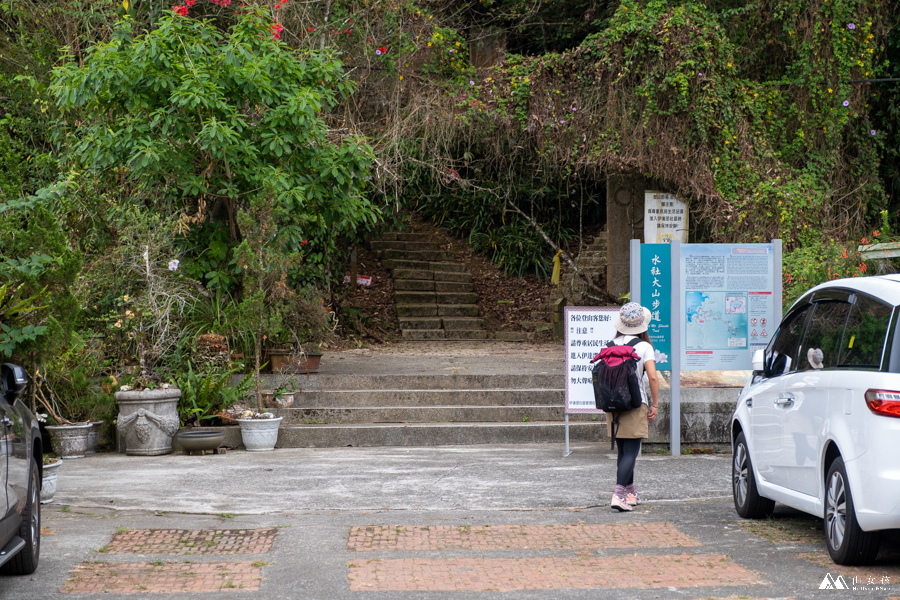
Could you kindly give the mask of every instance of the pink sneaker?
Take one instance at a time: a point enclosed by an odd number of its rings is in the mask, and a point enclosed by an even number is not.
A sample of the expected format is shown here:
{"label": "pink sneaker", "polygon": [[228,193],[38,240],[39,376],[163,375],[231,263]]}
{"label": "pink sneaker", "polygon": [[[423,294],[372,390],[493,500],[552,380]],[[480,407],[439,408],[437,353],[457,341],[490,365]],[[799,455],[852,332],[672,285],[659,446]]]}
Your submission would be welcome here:
{"label": "pink sneaker", "polygon": [[615,494],[613,494],[610,505],[612,509],[622,512],[633,511],[632,506]]}
{"label": "pink sneaker", "polygon": [[636,492],[632,493],[630,492],[626,494],[626,503],[632,507],[641,504],[642,502],[640,498]]}

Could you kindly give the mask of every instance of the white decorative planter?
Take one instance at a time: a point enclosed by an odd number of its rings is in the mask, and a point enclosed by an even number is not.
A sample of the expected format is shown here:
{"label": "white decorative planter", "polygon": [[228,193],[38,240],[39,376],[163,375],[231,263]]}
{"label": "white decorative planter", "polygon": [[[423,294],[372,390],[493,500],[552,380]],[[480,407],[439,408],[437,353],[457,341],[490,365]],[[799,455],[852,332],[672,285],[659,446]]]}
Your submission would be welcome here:
{"label": "white decorative planter", "polygon": [[117,392],[115,396],[120,412],[117,421],[120,442],[124,442],[125,454],[140,456],[153,456],[172,453],[172,438],[178,430],[180,422],[177,411],[177,404],[182,392],[177,388]]}
{"label": "white decorative planter", "polygon": [[51,441],[54,452],[61,458],[66,459],[83,458],[87,450],[88,442],[88,438],[91,427],[91,423],[86,423],[82,425],[48,426],[46,428],[51,437]]}
{"label": "white decorative planter", "polygon": [[247,451],[269,451],[273,450],[277,441],[279,427],[283,417],[279,417],[272,419],[237,419],[241,429],[242,441]]}
{"label": "white decorative planter", "polygon": [[58,469],[62,465],[62,461],[60,460],[54,463],[43,465],[43,472],[40,499],[41,504],[46,504],[52,502],[57,486]]}
{"label": "white decorative planter", "polygon": [[100,429],[104,422],[102,419],[98,421],[92,421],[88,436],[88,442],[86,452],[86,454],[93,454],[97,451],[99,444]]}

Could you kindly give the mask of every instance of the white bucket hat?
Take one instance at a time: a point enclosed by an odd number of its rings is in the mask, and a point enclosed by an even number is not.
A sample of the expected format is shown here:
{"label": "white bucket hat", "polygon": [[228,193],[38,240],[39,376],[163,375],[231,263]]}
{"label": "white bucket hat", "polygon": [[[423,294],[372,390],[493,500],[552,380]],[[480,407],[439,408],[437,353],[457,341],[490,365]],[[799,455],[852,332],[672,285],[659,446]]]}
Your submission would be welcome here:
{"label": "white bucket hat", "polygon": [[822,369],[824,356],[821,349],[811,347],[808,349],[807,356],[809,362],[811,366],[815,369]]}
{"label": "white bucket hat", "polygon": [[621,307],[619,312],[614,319],[613,325],[618,332],[629,335],[636,335],[647,330],[651,319],[651,314],[650,310],[635,302],[629,302]]}

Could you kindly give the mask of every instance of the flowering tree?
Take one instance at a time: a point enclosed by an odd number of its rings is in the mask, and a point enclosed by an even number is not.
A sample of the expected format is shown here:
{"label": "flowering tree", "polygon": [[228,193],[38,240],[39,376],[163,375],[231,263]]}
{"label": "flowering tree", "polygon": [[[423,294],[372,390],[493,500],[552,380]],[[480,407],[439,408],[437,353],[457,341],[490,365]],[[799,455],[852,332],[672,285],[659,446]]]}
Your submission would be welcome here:
{"label": "flowering tree", "polygon": [[[244,236],[236,215],[261,188],[269,189],[283,219],[276,224],[277,234],[287,251],[296,251],[314,235],[330,238],[376,220],[379,212],[363,195],[372,151],[358,139],[328,128],[322,114],[351,92],[351,84],[345,80],[340,62],[324,51],[294,52],[280,41],[280,28],[265,8],[237,8],[235,24],[224,34],[210,21],[192,18],[193,1],[174,7],[148,34],[136,35],[128,16],[117,23],[112,40],[93,47],[82,65],[71,61],[56,70],[52,89],[67,118],[59,139],[67,148],[70,167],[100,174],[128,196],[120,200],[179,216],[178,229],[191,235],[202,222],[226,227],[234,245]],[[230,3],[220,0],[216,4],[226,8]]]}

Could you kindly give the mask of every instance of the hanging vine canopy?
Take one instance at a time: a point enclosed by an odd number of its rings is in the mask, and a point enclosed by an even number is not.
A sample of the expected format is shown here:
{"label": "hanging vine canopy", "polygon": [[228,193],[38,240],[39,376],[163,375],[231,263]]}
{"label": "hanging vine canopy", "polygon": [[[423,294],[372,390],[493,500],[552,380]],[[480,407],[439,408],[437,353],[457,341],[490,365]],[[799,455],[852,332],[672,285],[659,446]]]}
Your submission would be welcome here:
{"label": "hanging vine canopy", "polygon": [[875,57],[882,54],[887,7],[883,3],[846,0],[752,2],[735,9],[712,10],[706,2],[687,1],[676,7],[667,2],[626,0],[619,5],[606,31],[590,36],[572,51],[534,57],[512,57],[503,65],[458,79],[457,87],[444,97],[444,110],[453,113],[453,136],[447,137],[447,119],[422,120],[420,134],[447,155],[463,141],[495,163],[529,162],[534,170],[565,170],[599,178],[617,172],[644,175],[685,196],[714,241],[758,241],[780,236],[791,247],[827,237],[845,239],[885,206],[885,197],[878,173],[878,155],[881,138],[868,119],[867,104],[872,86],[854,81],[876,77]]}

